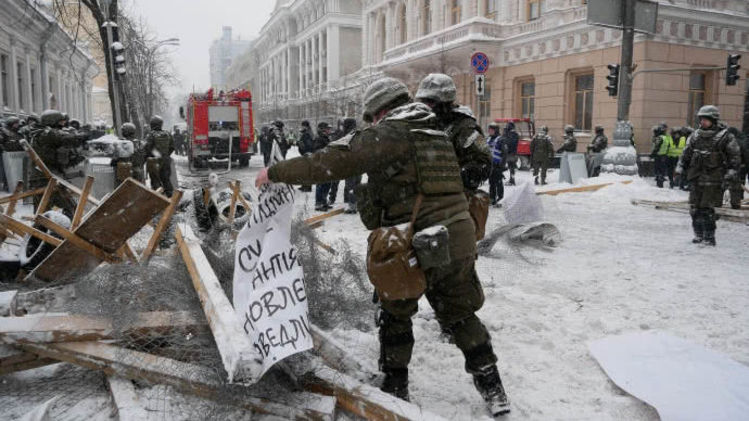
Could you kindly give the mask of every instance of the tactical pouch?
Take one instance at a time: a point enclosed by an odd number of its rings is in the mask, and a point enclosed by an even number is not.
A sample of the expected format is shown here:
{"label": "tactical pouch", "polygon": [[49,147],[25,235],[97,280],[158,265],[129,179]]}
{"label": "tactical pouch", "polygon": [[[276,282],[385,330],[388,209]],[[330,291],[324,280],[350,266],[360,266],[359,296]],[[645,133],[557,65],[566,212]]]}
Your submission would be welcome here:
{"label": "tactical pouch", "polygon": [[445,266],[451,263],[449,248],[449,231],[445,226],[439,225],[420,231],[414,235],[412,243],[414,249],[420,266],[424,270]]}
{"label": "tactical pouch", "polygon": [[476,242],[481,240],[485,237],[486,224],[488,217],[490,203],[490,199],[488,194],[480,189],[474,192],[466,192],[469,208],[469,212],[476,228]]}
{"label": "tactical pouch", "polygon": [[384,208],[380,206],[372,186],[366,183],[362,183],[355,188],[355,194],[357,202],[357,206],[360,217],[363,223],[368,230],[373,230],[379,228],[381,225],[381,219]]}
{"label": "tactical pouch", "polygon": [[404,232],[396,227],[389,227],[377,228],[370,233],[368,240],[367,263],[367,270],[370,281],[374,286],[379,297],[384,300],[416,299],[420,297],[426,289],[426,277],[424,271],[420,266],[412,242],[415,219],[420,208],[423,196],[419,194],[408,229]]}

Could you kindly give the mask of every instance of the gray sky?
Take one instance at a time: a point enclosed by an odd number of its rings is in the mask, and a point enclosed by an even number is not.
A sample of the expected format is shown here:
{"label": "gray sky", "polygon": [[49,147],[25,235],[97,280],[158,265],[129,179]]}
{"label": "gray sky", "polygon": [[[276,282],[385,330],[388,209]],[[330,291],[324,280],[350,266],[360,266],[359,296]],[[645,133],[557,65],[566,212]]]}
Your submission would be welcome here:
{"label": "gray sky", "polygon": [[245,40],[254,38],[269,17],[275,4],[275,0],[129,0],[132,10],[146,19],[152,29],[160,39],[176,37],[180,39],[180,47],[169,47],[173,52],[171,56],[182,80],[182,87],[174,92],[191,91],[194,84],[196,91],[205,91],[209,86],[209,47],[214,39],[220,38],[222,25],[233,26],[234,39],[238,36]]}

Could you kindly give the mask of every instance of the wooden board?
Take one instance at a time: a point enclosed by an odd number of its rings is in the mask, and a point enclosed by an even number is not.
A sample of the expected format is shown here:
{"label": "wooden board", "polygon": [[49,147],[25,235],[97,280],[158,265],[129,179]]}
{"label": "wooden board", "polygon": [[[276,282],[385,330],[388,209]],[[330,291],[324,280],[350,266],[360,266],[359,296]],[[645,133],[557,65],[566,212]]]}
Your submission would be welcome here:
{"label": "wooden board", "polygon": [[319,356],[330,366],[341,372],[356,376],[360,378],[373,379],[377,376],[377,369],[369,364],[356,358],[345,350],[345,347],[321,329],[315,325],[311,323],[310,330],[312,335],[315,353]]}
{"label": "wooden board", "polygon": [[[648,206],[652,206],[656,209],[685,213],[689,213],[690,205],[686,202],[670,202],[646,200],[632,199],[631,202],[633,205]],[[714,208],[715,212],[723,220],[742,223],[749,223],[749,210],[722,208]]]}
{"label": "wooden board", "polygon": [[0,376],[11,373],[21,371],[32,369],[48,365],[60,363],[57,360],[41,357],[36,354],[14,348],[8,345],[0,345]]}
{"label": "wooden board", "polygon": [[330,218],[344,213],[345,209],[343,208],[339,208],[330,212],[319,215],[306,219],[304,222],[310,225],[317,223],[317,222],[325,220]]}
{"label": "wooden board", "polygon": [[14,316],[16,312],[16,307],[18,291],[16,290],[6,291],[0,292],[0,317]]}
{"label": "wooden board", "polygon": [[119,421],[141,421],[149,419],[149,414],[144,406],[144,402],[140,401],[134,385],[130,379],[126,379],[118,376],[108,376],[107,381],[112,398],[116,411],[117,417]]}
{"label": "wooden board", "polygon": [[183,191],[177,189],[174,193],[166,209],[160,218],[158,223],[154,229],[153,233],[142,255],[138,261],[144,264],[147,264],[160,239],[162,235],[169,225],[183,195]]}
{"label": "wooden board", "polygon": [[[234,405],[261,414],[275,415],[286,419],[309,420],[332,420],[334,415],[327,411],[330,405],[314,405],[314,408],[299,408],[261,398],[248,397],[245,393],[231,393],[232,388],[218,381],[215,372],[204,367],[141,352],[131,350],[100,342],[75,342],[54,344],[25,344],[21,346],[24,350],[90,369],[101,371],[108,375],[115,375],[131,379],[174,386],[178,391]],[[307,396],[297,399],[293,399],[294,394],[277,398],[300,402],[303,406],[308,401]],[[242,386],[235,386],[238,390],[242,390]]]}
{"label": "wooden board", "polygon": [[260,357],[242,328],[232,305],[225,294],[216,276],[200,246],[199,240],[195,236],[189,226],[185,224],[178,224],[176,231],[176,237],[182,257],[185,262],[209,324],[222,359],[223,364],[229,376],[229,383],[237,380],[243,383],[253,383],[257,381],[262,370],[262,365]]}
{"label": "wooden board", "polygon": [[195,315],[188,312],[152,312],[139,314],[129,325],[120,327],[120,331],[115,331],[110,319],[100,317],[77,315],[32,315],[21,317],[10,317],[0,318],[0,342],[8,344],[31,343],[49,343],[87,341],[107,339],[113,339],[124,335],[135,334],[139,336],[164,334],[173,331],[197,332],[206,328],[206,322],[201,315]]}
{"label": "wooden board", "polygon": [[43,194],[47,187],[44,187],[28,191],[21,193],[8,196],[0,198],[0,204],[10,203],[15,200],[20,200],[29,197]]}
{"label": "wooden board", "polygon": [[[126,241],[139,231],[154,217],[169,205],[169,201],[133,180],[129,179],[124,182],[96,209],[88,214],[79,227],[74,230],[75,234],[103,251],[113,254],[117,253],[126,243]],[[65,241],[30,274],[27,279],[35,277],[45,281],[69,282],[90,272],[100,264],[102,260],[80,249],[68,241]]]}
{"label": "wooden board", "polygon": [[[535,193],[538,195],[556,195],[566,193],[591,192],[599,190],[605,187],[617,184],[612,182],[613,183],[607,183],[577,187],[546,191],[541,191]],[[630,184],[632,183],[631,179],[626,181],[622,181],[621,184]]]}
{"label": "wooden board", "polygon": [[409,420],[415,421],[426,420],[434,421],[444,420],[444,418],[424,410],[417,405],[404,401],[385,393],[374,387],[363,383],[351,377],[323,365],[318,365],[312,373],[308,373],[302,380],[304,389],[317,393],[335,396],[339,407],[353,414],[368,420],[404,421]]}

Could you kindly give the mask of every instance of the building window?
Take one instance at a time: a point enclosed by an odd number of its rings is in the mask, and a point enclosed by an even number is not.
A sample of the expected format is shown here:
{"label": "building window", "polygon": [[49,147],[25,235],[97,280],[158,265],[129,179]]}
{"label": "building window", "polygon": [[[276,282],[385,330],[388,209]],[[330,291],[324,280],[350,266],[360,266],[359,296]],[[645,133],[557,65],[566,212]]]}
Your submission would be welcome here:
{"label": "building window", "polygon": [[26,99],[24,94],[25,90],[24,81],[24,67],[22,62],[18,62],[16,68],[17,79],[18,95],[18,105],[20,110],[26,110],[25,98]]}
{"label": "building window", "polygon": [[578,130],[588,131],[592,130],[593,100],[594,78],[593,74],[584,74],[574,76],[575,97],[574,100],[574,110],[575,128]]}
{"label": "building window", "polygon": [[527,21],[531,21],[539,19],[544,10],[544,6],[545,0],[527,0]]}
{"label": "building window", "polygon": [[695,126],[697,122],[697,114],[699,110],[706,102],[706,86],[707,74],[704,72],[693,72],[690,74],[688,104],[687,125],[691,127]]}
{"label": "building window", "polygon": [[453,25],[460,23],[461,17],[461,13],[460,0],[450,0],[451,9],[450,12],[451,21],[450,24]]}
{"label": "building window", "polygon": [[423,0],[422,13],[422,35],[427,35],[431,32],[432,28],[431,21],[431,0]]}
{"label": "building window", "polygon": [[496,0],[484,0],[485,12],[485,16],[490,19],[495,19],[496,15]]}
{"label": "building window", "polygon": [[10,89],[9,82],[8,55],[0,55],[0,82],[2,90],[2,102],[0,105],[5,106],[9,106],[9,93]]}
{"label": "building window", "polygon": [[526,81],[520,83],[520,114],[522,118],[533,118],[535,114],[535,81]]}

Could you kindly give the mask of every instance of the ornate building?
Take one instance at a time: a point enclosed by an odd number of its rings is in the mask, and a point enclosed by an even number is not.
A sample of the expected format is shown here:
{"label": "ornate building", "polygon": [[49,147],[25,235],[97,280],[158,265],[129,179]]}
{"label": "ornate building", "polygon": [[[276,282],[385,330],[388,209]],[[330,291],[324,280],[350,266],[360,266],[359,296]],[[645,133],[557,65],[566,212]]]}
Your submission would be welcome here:
{"label": "ornate building", "polygon": [[232,34],[232,28],[225,25],[222,29],[222,37],[216,40],[214,40],[209,50],[210,64],[210,72],[211,86],[218,90],[227,89],[227,70],[236,58],[246,51],[250,45],[250,41],[233,39]]}
{"label": "ornate building", "polygon": [[50,14],[35,2],[30,0],[6,0],[0,10],[0,72],[0,116],[14,115],[23,116],[33,113],[40,114],[44,109],[55,108],[68,113],[70,117],[88,122],[92,116],[92,79],[98,74],[99,70],[93,58],[81,48],[75,45],[73,40]]}
{"label": "ornate building", "polygon": [[273,13],[246,55],[237,59],[237,64],[230,69],[228,78],[239,86],[252,88],[257,119],[261,123],[279,119],[298,121],[307,118],[315,121],[323,119],[331,120],[341,115],[356,112],[361,90],[352,75],[361,69],[362,60],[361,13],[360,0],[277,0]]}
{"label": "ornate building", "polygon": [[[484,123],[499,117],[533,117],[538,124],[548,125],[556,139],[560,140],[564,124],[574,124],[583,142],[596,124],[612,132],[616,118],[616,98],[609,97],[607,91],[608,64],[620,62],[621,31],[587,24],[587,0],[364,0],[364,67],[372,72],[382,72],[401,78],[414,88],[426,73],[440,71],[452,75],[458,84],[460,101],[471,106]],[[634,58],[636,70],[725,66],[727,54],[749,50],[749,2],[737,0],[660,0],[656,34],[636,36]],[[642,73],[635,76],[631,117],[641,151],[649,148],[650,127],[663,120],[674,126],[693,124],[696,111],[702,104],[713,103],[719,105],[726,122],[741,127],[747,96],[747,85],[744,76],[737,86],[724,86],[724,71],[695,69],[668,73]],[[489,55],[491,68],[487,74],[485,96],[477,99],[469,57],[478,50]],[[749,58],[744,54],[743,69],[749,68]]]}

